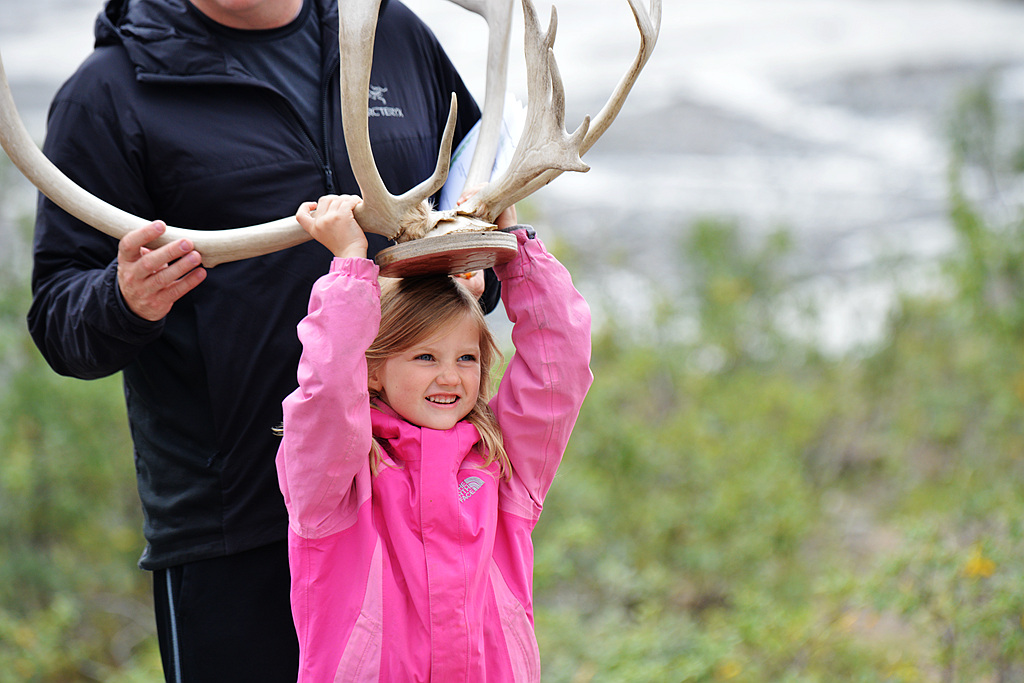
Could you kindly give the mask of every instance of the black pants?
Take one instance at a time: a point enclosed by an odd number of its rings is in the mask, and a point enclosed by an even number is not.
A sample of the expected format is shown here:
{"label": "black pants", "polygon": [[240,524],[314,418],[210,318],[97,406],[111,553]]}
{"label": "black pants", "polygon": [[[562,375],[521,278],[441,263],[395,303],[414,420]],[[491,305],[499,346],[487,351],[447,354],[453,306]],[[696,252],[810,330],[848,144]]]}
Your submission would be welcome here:
{"label": "black pants", "polygon": [[295,683],[298,669],[298,645],[290,609],[289,588],[290,583],[286,541],[277,543],[234,555],[195,562],[154,572],[154,598],[161,657],[167,683],[234,682]]}

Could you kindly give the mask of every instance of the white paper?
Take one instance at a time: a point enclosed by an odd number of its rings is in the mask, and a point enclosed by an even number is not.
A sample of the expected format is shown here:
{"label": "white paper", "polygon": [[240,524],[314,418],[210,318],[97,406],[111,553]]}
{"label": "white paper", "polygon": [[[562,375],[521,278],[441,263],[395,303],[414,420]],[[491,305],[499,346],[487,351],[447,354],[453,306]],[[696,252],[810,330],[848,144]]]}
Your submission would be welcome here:
{"label": "white paper", "polygon": [[[525,121],[526,108],[511,92],[506,95],[497,151],[490,179],[494,179],[508,167],[521,135]],[[449,173],[440,195],[438,210],[446,210],[454,208],[464,188],[479,133],[479,120],[457,147],[452,156]]]}

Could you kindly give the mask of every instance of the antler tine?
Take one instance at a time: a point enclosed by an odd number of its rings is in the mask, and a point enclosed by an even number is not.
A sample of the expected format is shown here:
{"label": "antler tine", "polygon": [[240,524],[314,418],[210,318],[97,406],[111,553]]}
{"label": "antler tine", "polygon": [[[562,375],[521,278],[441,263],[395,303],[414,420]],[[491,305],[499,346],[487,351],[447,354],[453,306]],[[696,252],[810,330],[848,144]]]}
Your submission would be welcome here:
{"label": "antler tine", "polygon": [[649,12],[640,4],[641,0],[628,0],[640,33],[640,48],[630,67],[620,80],[608,101],[597,116],[593,118],[590,129],[581,148],[581,155],[586,153],[608,128],[616,118],[633,86],[652,53],[660,33],[662,0],[651,0]]}
{"label": "antler tine", "polygon": [[487,21],[489,32],[485,93],[479,133],[474,154],[468,171],[465,186],[471,187],[489,180],[494,163],[499,142],[507,83],[508,55],[511,33],[513,0],[452,0],[455,4],[481,15]]}
{"label": "antler tine", "polygon": [[[639,0],[628,0],[639,30],[641,42],[636,56],[603,108],[591,122],[578,149],[581,157],[590,149],[615,120],[640,73],[650,58],[660,33],[662,0],[650,0],[650,11],[646,10]],[[513,203],[531,195],[556,178],[565,170],[586,170],[585,163],[583,169],[565,169],[554,165],[531,178],[515,192],[509,195],[514,201],[508,202],[505,197],[488,187],[482,190],[475,205],[465,207],[466,211],[485,217],[498,214]],[[524,0],[524,15],[532,14],[532,7],[527,10],[528,0]],[[554,74],[557,67],[552,56],[550,66]],[[562,88],[559,80],[556,87]]]}
{"label": "antler tine", "polygon": [[[355,214],[360,226],[366,231],[401,241],[412,220],[426,219],[430,210],[425,201],[440,189],[447,177],[457,112],[456,98],[453,94],[436,166],[432,175],[412,189],[398,196],[392,195],[385,186],[375,163],[369,137],[368,114],[368,96],[376,22],[381,0],[340,0],[341,96],[343,129],[351,167],[363,199]],[[430,226],[422,226],[417,229],[417,237]]]}
{"label": "antler tine", "polygon": [[552,7],[548,31],[541,33],[535,9],[529,0],[523,0],[528,88],[527,115],[523,133],[507,169],[504,174],[477,193],[462,210],[492,222],[506,208],[530,194],[527,190],[533,180],[550,169],[584,171],[590,168],[580,160],[580,148],[589,127],[589,116],[570,136],[564,128],[564,90],[552,49],[557,27],[557,10]]}
{"label": "antler tine", "polygon": [[[660,33],[662,0],[651,0],[649,12],[640,4],[640,0],[628,0],[639,30],[641,42],[637,55],[617,85],[609,99],[593,121],[580,149],[581,157],[591,148],[615,120],[640,73],[650,58]],[[560,175],[561,171],[551,170],[534,179],[524,191],[524,197],[537,191]]]}

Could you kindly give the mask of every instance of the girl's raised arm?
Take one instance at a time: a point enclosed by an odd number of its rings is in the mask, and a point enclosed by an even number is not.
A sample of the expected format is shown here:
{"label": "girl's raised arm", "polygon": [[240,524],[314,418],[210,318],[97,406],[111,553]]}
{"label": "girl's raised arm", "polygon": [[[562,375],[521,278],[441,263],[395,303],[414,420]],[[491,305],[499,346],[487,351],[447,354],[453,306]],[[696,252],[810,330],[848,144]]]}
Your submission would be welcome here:
{"label": "girl's raised arm", "polygon": [[531,239],[524,229],[514,230],[519,242],[519,255],[509,263],[494,269],[502,283],[502,298],[510,320],[514,323],[512,338],[516,350],[491,405],[498,419],[513,471],[513,481],[521,482],[530,500],[518,501],[533,508],[529,512],[536,518],[553,479],[585,396],[593,380],[589,365],[591,350],[591,320],[589,307],[573,286],[569,272],[546,250],[540,239]]}
{"label": "girl's raised arm", "polygon": [[334,259],[330,272],[314,283],[307,315],[297,327],[303,349],[297,374],[299,387],[283,401],[284,431],[277,457],[278,475],[292,530],[304,538],[323,537],[351,525],[361,504],[370,497],[369,453],[372,440],[365,352],[377,334],[380,318],[380,296],[375,263],[363,258]]}

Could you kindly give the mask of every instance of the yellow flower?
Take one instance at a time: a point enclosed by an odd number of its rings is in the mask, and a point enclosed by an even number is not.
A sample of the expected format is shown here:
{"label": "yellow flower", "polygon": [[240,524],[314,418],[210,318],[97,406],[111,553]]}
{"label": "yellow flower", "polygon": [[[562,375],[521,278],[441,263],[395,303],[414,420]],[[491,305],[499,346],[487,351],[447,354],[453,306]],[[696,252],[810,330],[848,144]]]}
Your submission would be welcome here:
{"label": "yellow flower", "polygon": [[852,631],[858,622],[858,615],[854,613],[848,612],[843,614],[838,621],[838,627],[841,632],[848,633]]}
{"label": "yellow flower", "polygon": [[15,629],[13,640],[23,650],[28,650],[37,646],[37,638],[34,630],[26,626],[20,626]]}
{"label": "yellow flower", "polygon": [[996,565],[992,560],[984,556],[979,546],[975,546],[964,567],[964,574],[969,577],[974,578],[987,578],[992,576],[995,571]]}
{"label": "yellow flower", "polygon": [[916,666],[911,663],[901,662],[891,667],[889,673],[892,678],[903,683],[915,683],[920,680],[921,676]]}
{"label": "yellow flower", "polygon": [[739,676],[742,671],[742,667],[736,662],[731,660],[717,665],[715,672],[715,678],[719,680],[730,680]]}
{"label": "yellow flower", "polygon": [[1012,383],[1014,392],[1020,401],[1024,403],[1024,373],[1018,373],[1014,378]]}

